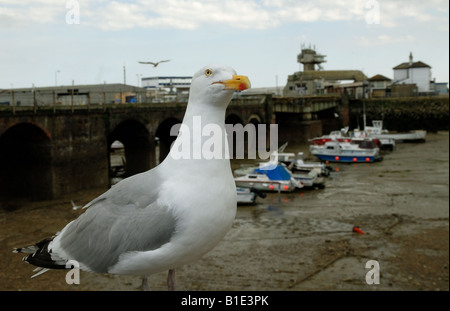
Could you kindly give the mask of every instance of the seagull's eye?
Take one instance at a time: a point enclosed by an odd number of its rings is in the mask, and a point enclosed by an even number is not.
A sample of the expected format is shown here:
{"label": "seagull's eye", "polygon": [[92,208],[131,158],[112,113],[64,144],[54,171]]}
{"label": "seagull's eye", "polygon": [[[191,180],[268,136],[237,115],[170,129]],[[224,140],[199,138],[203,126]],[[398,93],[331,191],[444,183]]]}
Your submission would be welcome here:
{"label": "seagull's eye", "polygon": [[205,72],[205,76],[207,77],[211,76],[213,72],[212,71],[211,69],[206,69]]}

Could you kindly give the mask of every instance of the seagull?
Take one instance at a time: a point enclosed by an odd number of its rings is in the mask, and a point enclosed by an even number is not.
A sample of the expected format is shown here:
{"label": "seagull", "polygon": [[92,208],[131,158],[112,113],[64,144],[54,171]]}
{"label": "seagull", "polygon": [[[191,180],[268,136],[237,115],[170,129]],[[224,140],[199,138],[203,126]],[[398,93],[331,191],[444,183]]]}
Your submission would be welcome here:
{"label": "seagull", "polygon": [[[231,170],[229,157],[189,157],[199,141],[201,143],[212,138],[208,136],[197,139],[186,140],[186,129],[194,134],[200,125],[212,125],[226,133],[225,124],[225,111],[235,91],[241,91],[250,88],[250,80],[245,76],[237,75],[234,69],[221,65],[210,65],[199,70],[192,78],[188,103],[178,137],[168,155],[161,164],[145,172],[134,175],[121,181],[107,191],[84,206],[85,212],[68,224],[58,233],[31,246],[13,249],[17,253],[30,253],[22,259],[30,264],[43,268],[33,277],[52,269],[61,269],[73,267],[69,262],[77,261],[81,270],[97,273],[143,276],[142,289],[147,290],[147,277],[155,273],[169,271],[167,279],[168,289],[175,290],[175,269],[183,265],[197,260],[216,246],[230,229],[236,213],[237,195],[235,184]],[[218,147],[222,147],[227,151],[227,142],[225,138]],[[188,150],[180,158],[180,146]],[[191,142],[192,146],[182,145],[187,141]]]}
{"label": "seagull", "polygon": [[162,61],[154,62],[147,62],[139,61],[140,64],[148,64],[153,65],[154,68],[158,66],[161,63],[165,62],[169,62],[171,60],[160,60]]}

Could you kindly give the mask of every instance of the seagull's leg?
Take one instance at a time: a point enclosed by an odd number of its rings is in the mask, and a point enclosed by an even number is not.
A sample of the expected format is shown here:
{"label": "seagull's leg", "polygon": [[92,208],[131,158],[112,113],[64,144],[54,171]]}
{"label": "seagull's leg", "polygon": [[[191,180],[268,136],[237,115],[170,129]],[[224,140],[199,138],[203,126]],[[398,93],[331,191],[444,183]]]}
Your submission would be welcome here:
{"label": "seagull's leg", "polygon": [[147,278],[148,277],[144,276],[142,278],[142,285],[141,287],[142,291],[148,291],[150,290],[147,283]]}
{"label": "seagull's leg", "polygon": [[169,269],[168,274],[167,280],[168,290],[171,291],[175,291],[175,269]]}

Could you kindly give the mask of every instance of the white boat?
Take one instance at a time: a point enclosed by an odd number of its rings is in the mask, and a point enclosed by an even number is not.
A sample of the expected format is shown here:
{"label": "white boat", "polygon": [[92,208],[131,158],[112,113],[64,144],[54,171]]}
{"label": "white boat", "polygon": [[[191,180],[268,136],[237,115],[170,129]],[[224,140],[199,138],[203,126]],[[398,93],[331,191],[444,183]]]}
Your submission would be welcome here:
{"label": "white boat", "polygon": [[388,150],[394,150],[395,146],[395,140],[390,138],[384,138],[370,137],[365,131],[359,132],[360,131],[356,131],[351,133],[352,137],[351,143],[355,143],[357,144],[362,148],[373,148],[373,146],[378,147],[381,149]]}
{"label": "white boat", "polygon": [[298,152],[296,158],[294,158],[295,154],[293,153],[279,153],[275,156],[277,156],[279,162],[285,164],[292,173],[292,177],[297,180],[301,182],[305,187],[312,187],[321,189],[325,188],[325,179],[321,176],[329,176],[331,168],[327,166],[321,162],[313,162],[305,163],[303,160],[303,152]]}
{"label": "white boat", "polygon": [[[257,190],[266,191],[291,192],[304,186],[301,182],[292,177],[292,173],[282,164],[273,165],[270,163],[268,165],[256,168],[248,168],[251,172],[241,176],[235,177],[235,182],[237,187],[253,188]],[[243,174],[243,169],[238,172]]]}
{"label": "white boat", "polygon": [[255,203],[258,196],[264,198],[265,194],[258,191],[252,188],[238,187],[236,188],[237,192],[237,203],[240,204],[253,204]]}
{"label": "white boat", "polygon": [[323,189],[325,188],[325,182],[323,177],[321,177],[320,172],[314,169],[307,172],[294,172],[292,173],[292,177],[303,184],[305,188],[306,187],[316,188]]}
{"label": "white boat", "polygon": [[352,138],[351,142],[355,142],[359,144],[360,139],[361,140],[372,140],[376,146],[377,146],[381,149],[388,150],[394,150],[395,146],[395,140],[391,138],[387,137],[377,137],[371,136],[365,131],[361,131],[358,129],[350,133],[350,135]]}
{"label": "white boat", "polygon": [[278,154],[278,158],[280,162],[286,164],[289,169],[294,173],[308,173],[311,171],[316,171],[319,176],[329,176],[332,167],[327,166],[322,162],[305,162],[303,159],[303,152],[298,152],[296,158],[294,153],[282,153]]}
{"label": "white boat", "polygon": [[383,120],[372,120],[372,126],[365,126],[365,131],[369,137],[373,137],[379,139],[392,139],[397,142],[416,141],[426,141],[426,130],[416,130],[408,132],[400,133],[392,133],[385,129],[383,129]]}
{"label": "white boat", "polygon": [[310,145],[310,152],[317,157],[322,161],[327,162],[345,162],[360,163],[362,162],[369,163],[377,161],[382,160],[379,154],[379,147],[371,148],[361,148],[358,144],[354,143],[333,141],[329,141],[322,145]]}

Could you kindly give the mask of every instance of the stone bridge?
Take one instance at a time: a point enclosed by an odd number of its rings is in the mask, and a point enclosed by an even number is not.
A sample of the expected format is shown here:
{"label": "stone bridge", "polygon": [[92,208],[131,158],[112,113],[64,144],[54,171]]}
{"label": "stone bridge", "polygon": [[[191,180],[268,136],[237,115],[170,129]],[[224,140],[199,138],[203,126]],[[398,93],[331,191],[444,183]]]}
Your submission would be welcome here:
{"label": "stone bridge", "polygon": [[[187,103],[165,104],[136,104],[73,106],[4,107],[0,108],[0,200],[13,200],[19,198],[38,200],[57,198],[64,194],[89,188],[110,186],[112,143],[117,140],[123,144],[126,167],[125,176],[129,176],[152,168],[166,156],[175,137],[169,135],[172,126],[182,121]],[[314,117],[320,110],[314,111],[318,106],[302,103],[276,99],[269,95],[247,95],[234,98],[228,108],[226,114],[226,124],[278,124],[279,142],[290,141],[299,141],[322,134],[321,122]],[[322,111],[336,108],[338,101],[331,99]]]}

